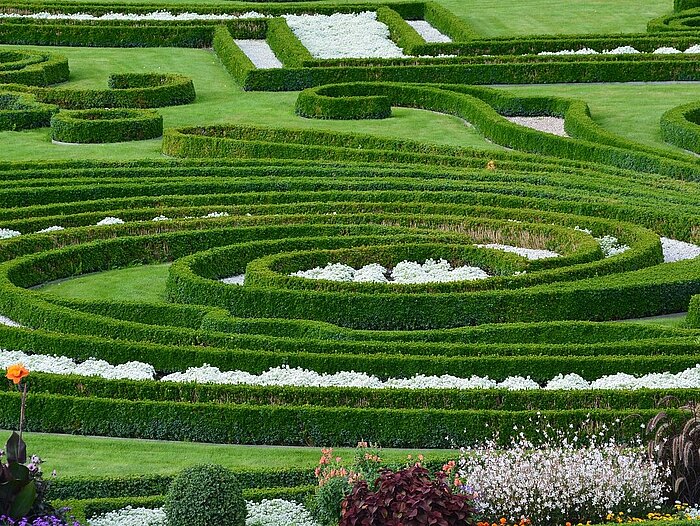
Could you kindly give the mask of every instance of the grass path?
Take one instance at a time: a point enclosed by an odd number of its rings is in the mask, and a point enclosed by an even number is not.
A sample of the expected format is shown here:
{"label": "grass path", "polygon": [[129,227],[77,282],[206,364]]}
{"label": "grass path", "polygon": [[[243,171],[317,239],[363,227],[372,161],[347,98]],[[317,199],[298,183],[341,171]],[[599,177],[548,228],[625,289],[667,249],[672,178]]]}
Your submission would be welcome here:
{"label": "grass path", "polygon": [[[301,467],[312,469],[318,462],[321,447],[245,446],[112,438],[40,433],[25,433],[24,437],[27,445],[29,455],[37,454],[46,461],[43,467],[45,474],[55,469],[60,477],[84,476],[106,477],[145,474],[172,474],[192,464],[205,463],[217,463],[235,470],[278,469]],[[425,450],[387,449],[382,451],[382,457],[389,462],[403,462],[409,453],[415,456],[422,453],[428,458],[458,456],[455,450]],[[333,451],[347,461],[354,459],[355,450],[351,448],[339,448]],[[1,431],[2,443],[11,431]]]}

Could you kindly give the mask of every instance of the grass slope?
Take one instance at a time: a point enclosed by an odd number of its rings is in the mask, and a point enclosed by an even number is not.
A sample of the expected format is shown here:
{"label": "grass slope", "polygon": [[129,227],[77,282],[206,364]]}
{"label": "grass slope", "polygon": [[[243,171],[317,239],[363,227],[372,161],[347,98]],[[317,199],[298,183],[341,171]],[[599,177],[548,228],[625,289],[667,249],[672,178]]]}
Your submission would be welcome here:
{"label": "grass slope", "polygon": [[[317,463],[320,456],[320,447],[245,446],[241,445],[225,445],[77,436],[39,433],[26,433],[24,436],[29,454],[39,454],[45,461],[43,468],[47,474],[55,469],[60,477],[85,476],[97,476],[102,477],[147,474],[172,474],[192,464],[207,463],[221,464],[232,469],[280,469],[296,467],[307,467],[311,470]],[[455,450],[418,450],[384,449],[381,456],[388,462],[403,462],[409,453],[415,456],[422,453],[428,458],[458,456]],[[354,459],[355,449],[339,448],[334,452],[346,461]],[[0,436],[9,436],[10,431],[1,431]]]}

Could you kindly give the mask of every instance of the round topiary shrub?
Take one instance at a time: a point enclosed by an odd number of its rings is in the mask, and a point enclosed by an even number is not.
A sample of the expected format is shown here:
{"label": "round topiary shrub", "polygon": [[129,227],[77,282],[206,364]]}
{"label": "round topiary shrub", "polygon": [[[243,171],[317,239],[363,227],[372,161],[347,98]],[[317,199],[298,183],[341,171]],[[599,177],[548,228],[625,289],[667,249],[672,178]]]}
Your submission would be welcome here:
{"label": "round topiary shrub", "polygon": [[245,526],[247,512],[241,486],[233,472],[222,466],[208,464],[194,466],[184,470],[173,480],[168,491],[164,507],[168,526]]}

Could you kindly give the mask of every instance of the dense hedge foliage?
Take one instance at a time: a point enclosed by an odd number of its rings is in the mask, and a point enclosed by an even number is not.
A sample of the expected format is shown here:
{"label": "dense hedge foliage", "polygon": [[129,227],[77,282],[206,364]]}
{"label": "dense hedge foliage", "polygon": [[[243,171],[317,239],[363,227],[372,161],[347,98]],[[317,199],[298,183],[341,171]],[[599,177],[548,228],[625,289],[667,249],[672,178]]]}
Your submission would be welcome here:
{"label": "dense hedge foliage", "polygon": [[36,86],[46,86],[66,81],[69,75],[68,61],[65,57],[49,53],[23,50],[21,51],[4,51],[0,53],[0,84],[10,84],[15,83]]}
{"label": "dense hedge foliage", "polygon": [[65,109],[120,108],[152,108],[188,104],[193,102],[196,96],[194,86],[191,78],[177,75],[154,73],[111,74],[108,80],[108,89],[98,89],[46,88],[14,84],[3,86],[3,89],[31,93],[42,103],[53,104]]}
{"label": "dense hedge foliage", "polygon": [[93,109],[89,110],[62,111],[51,118],[52,140],[67,143],[105,143],[131,141],[150,139],[161,136],[163,132],[163,119],[159,113],[149,110],[123,109]]}
{"label": "dense hedge foliage", "polygon": [[38,103],[33,95],[13,92],[4,92],[0,91],[0,130],[18,130],[49,126],[52,115],[58,111],[58,107],[53,105]]}
{"label": "dense hedge foliage", "polygon": [[700,101],[677,107],[670,110],[663,115],[661,119],[661,132],[664,139],[668,142],[687,150],[700,154]]}

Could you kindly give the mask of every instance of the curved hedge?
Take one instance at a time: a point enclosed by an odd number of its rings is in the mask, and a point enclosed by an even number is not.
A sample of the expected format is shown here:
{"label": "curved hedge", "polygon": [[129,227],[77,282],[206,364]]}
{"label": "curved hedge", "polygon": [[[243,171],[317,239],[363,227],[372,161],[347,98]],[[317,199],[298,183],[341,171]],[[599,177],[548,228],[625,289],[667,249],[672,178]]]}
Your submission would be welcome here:
{"label": "curved hedge", "polygon": [[674,108],[665,113],[661,118],[661,132],[664,140],[681,148],[700,154],[700,102],[696,102]]}
{"label": "curved hedge", "polygon": [[20,93],[0,91],[0,130],[18,130],[49,126],[52,115],[58,111],[58,107],[53,105],[38,103],[33,95]]}
{"label": "curved hedge", "polygon": [[53,141],[68,143],[107,143],[142,140],[160,137],[163,132],[163,117],[155,111],[122,109],[89,110],[63,111],[53,116],[51,120],[52,137]]}
{"label": "curved hedge", "polygon": [[151,73],[111,74],[108,81],[109,89],[99,90],[91,89],[48,88],[14,85],[0,86],[1,88],[27,92],[34,94],[38,101],[57,105],[62,108],[68,109],[115,108],[152,108],[188,104],[193,102],[196,97],[194,86],[191,78],[179,75]]}
{"label": "curved hedge", "polygon": [[56,54],[26,50],[0,51],[0,84],[9,84],[13,83],[34,86],[46,86],[59,83],[68,80],[69,74],[68,62],[66,58]]}

